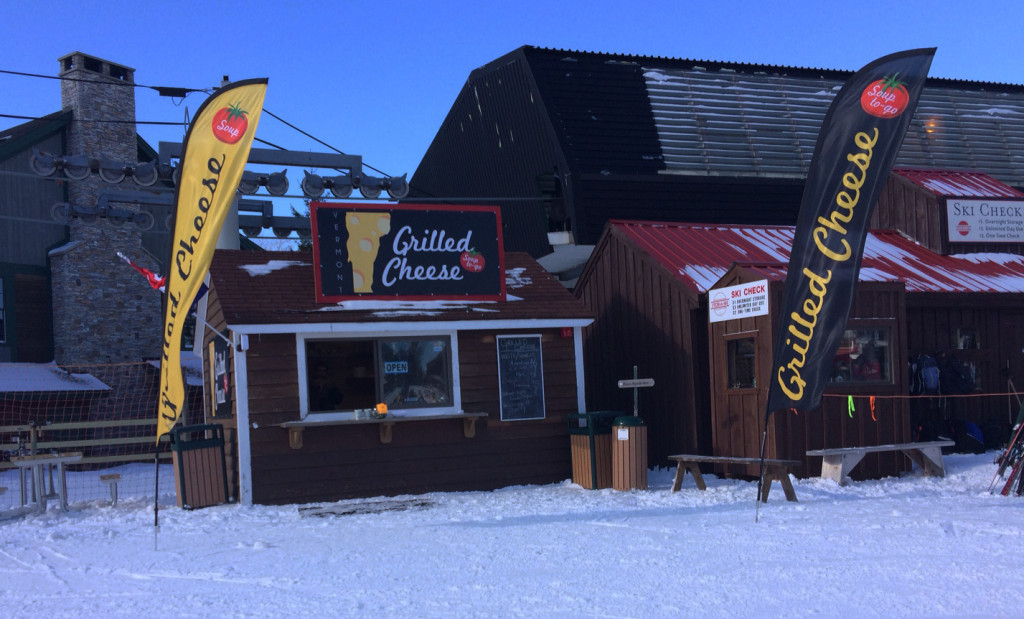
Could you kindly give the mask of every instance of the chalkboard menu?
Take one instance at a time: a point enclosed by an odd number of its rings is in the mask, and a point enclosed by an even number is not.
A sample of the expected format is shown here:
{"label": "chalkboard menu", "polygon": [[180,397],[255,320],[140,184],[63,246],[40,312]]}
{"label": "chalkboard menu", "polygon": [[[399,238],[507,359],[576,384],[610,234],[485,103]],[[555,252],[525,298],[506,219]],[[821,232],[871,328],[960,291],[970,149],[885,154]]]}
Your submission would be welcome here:
{"label": "chalkboard menu", "polygon": [[497,336],[500,403],[500,416],[503,421],[510,420],[541,419],[545,417],[541,339],[540,335],[526,335],[522,336]]}
{"label": "chalkboard menu", "polygon": [[311,210],[317,301],[323,303],[360,298],[505,300],[504,255],[499,207],[447,206],[312,203]]}

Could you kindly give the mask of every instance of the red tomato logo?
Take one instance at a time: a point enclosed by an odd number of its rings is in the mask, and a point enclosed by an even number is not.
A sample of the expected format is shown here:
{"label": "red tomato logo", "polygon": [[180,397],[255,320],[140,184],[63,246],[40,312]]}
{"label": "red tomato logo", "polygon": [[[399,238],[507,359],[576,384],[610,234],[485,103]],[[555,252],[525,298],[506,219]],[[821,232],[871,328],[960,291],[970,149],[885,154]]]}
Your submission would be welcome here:
{"label": "red tomato logo", "polygon": [[909,94],[904,84],[897,80],[898,73],[872,83],[862,92],[860,102],[863,110],[869,114],[881,118],[893,118],[900,115],[906,108],[909,101]]}
{"label": "red tomato logo", "polygon": [[468,251],[464,251],[460,257],[460,262],[462,266],[466,271],[476,273],[481,272],[485,266],[485,259],[482,254],[478,253],[475,249],[471,249]]}
{"label": "red tomato logo", "polygon": [[247,129],[248,125],[247,112],[236,103],[220,110],[215,114],[212,124],[212,129],[215,137],[221,141],[228,144],[235,144],[241,139]]}

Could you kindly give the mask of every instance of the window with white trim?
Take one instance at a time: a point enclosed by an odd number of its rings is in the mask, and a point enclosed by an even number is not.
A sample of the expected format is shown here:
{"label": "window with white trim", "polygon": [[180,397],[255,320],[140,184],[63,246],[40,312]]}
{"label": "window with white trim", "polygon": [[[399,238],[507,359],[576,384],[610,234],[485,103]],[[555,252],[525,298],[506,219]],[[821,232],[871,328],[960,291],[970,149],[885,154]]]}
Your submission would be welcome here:
{"label": "window with white trim", "polygon": [[301,364],[305,378],[300,388],[302,414],[347,413],[359,409],[372,408],[379,402],[386,403],[390,411],[401,411],[411,414],[440,414],[457,412],[455,396],[453,338],[448,334],[417,335],[390,337],[364,338],[326,338],[300,335]]}

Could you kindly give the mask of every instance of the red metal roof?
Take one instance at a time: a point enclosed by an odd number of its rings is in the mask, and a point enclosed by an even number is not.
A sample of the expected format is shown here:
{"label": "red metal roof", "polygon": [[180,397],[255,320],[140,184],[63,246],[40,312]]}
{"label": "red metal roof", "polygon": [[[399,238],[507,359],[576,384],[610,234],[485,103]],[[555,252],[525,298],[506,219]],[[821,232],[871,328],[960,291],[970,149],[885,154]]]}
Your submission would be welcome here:
{"label": "red metal roof", "polygon": [[[734,262],[752,267],[768,276],[784,277],[794,233],[793,226],[750,226],[672,223],[612,220],[613,233],[621,234],[678,276],[680,281],[697,293],[704,293],[719,280]],[[869,232],[861,265],[860,281],[904,281],[908,293],[929,292],[956,293],[1024,293],[1024,257],[1012,254],[991,253],[944,256],[933,252],[895,231],[877,230]]]}
{"label": "red metal roof", "polygon": [[894,173],[906,178],[915,184],[939,196],[963,198],[983,198],[1024,197],[1023,193],[1010,186],[983,173],[974,172],[931,170],[893,169]]}

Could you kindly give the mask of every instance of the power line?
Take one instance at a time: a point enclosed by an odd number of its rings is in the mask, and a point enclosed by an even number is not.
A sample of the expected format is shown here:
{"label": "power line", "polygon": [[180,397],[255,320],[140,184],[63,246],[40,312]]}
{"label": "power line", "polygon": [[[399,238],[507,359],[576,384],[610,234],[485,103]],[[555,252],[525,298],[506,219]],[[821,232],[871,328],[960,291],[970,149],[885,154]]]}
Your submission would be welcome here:
{"label": "power line", "polygon": [[183,97],[196,92],[210,93],[212,89],[198,89],[178,87],[151,86],[130,82],[99,80],[46,75],[0,69],[0,74],[5,74],[62,81],[100,84],[102,85],[152,89],[164,96]]}
{"label": "power line", "polygon": [[[54,76],[7,70],[0,69],[0,74],[4,74],[55,80],[64,80],[68,81],[151,89],[164,96],[183,98],[192,93],[200,92],[209,94],[213,89],[201,89],[173,87],[150,86],[134,83]],[[290,128],[339,154],[346,155],[343,151],[331,145],[264,108],[263,112]],[[133,123],[137,125],[176,126],[187,126],[188,122],[144,121],[106,120],[82,120],[76,119],[76,121],[86,123]],[[34,117],[0,114],[0,117],[24,120],[38,120],[40,117]],[[389,177],[393,176],[363,161],[363,166],[377,173]],[[287,149],[256,138],[260,142],[281,150]]]}
{"label": "power line", "polygon": [[[152,125],[159,125],[182,126],[188,124],[184,122],[162,121],[147,121],[127,120],[105,119],[100,120],[82,119],[75,119],[76,122],[87,123],[100,123],[123,124]],[[7,118],[23,120],[38,120],[43,117],[24,116],[20,115],[4,114],[0,113],[0,118]]]}

